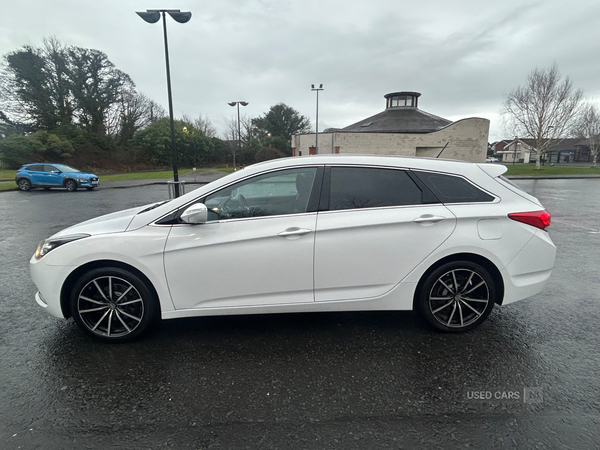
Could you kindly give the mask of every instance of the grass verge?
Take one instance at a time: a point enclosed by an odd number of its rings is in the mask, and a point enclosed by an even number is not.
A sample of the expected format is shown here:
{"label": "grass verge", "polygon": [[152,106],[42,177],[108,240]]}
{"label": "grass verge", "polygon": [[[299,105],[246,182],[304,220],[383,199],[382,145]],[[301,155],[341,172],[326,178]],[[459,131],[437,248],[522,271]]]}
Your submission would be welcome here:
{"label": "grass verge", "polygon": [[554,165],[555,166],[543,166],[537,171],[534,164],[505,164],[508,169],[505,175],[510,176],[552,176],[569,175],[573,176],[580,175],[600,175],[600,167],[578,167]]}

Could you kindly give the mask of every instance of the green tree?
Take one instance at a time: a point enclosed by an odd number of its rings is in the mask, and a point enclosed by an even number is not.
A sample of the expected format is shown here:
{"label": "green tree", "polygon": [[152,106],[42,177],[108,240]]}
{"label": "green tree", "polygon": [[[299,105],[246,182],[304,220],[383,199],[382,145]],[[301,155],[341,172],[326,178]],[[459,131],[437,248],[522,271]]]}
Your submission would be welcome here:
{"label": "green tree", "polygon": [[33,160],[46,161],[59,161],[71,157],[74,151],[73,147],[70,141],[48,132],[41,130],[34,133],[27,135],[14,134],[4,139],[0,140],[0,159],[7,168],[16,169],[22,165]]}
{"label": "green tree", "polygon": [[2,91],[3,108],[11,120],[29,125],[30,130],[44,129],[53,130],[60,126],[71,122],[72,118],[71,102],[66,72],[66,62],[64,50],[53,40],[47,40],[42,48],[26,46],[5,56],[6,66],[2,74],[0,87]]}
{"label": "green tree", "polygon": [[106,123],[111,106],[123,102],[126,96],[133,96],[135,92],[135,85],[129,76],[115,67],[113,63],[109,61],[106,55],[98,50],[75,47],[69,47],[68,52],[68,78],[70,82],[70,88],[74,99],[75,109],[74,113],[77,122],[94,134],[101,136],[106,136]]}
{"label": "green tree", "polygon": [[[133,141],[140,149],[139,156],[142,161],[156,165],[169,166],[172,162],[170,132],[170,123],[168,118],[163,118],[149,125],[135,134]],[[210,159],[210,154],[214,146],[212,140],[205,135],[203,131],[196,129],[192,123],[180,120],[174,121],[176,148],[179,164],[197,167],[207,164]]]}
{"label": "green tree", "polygon": [[[42,47],[27,46],[6,55],[4,68],[0,75],[0,105],[3,115],[12,123],[20,126],[25,131],[45,130],[59,134],[73,136],[78,129],[87,134],[90,142],[84,143],[83,147],[91,145],[107,148],[109,143],[109,130],[111,126],[123,124],[130,139],[132,132],[126,128],[131,126],[131,120],[120,121],[125,104],[135,103],[137,96],[134,84],[128,75],[117,69],[104,53],[97,50],[70,46],[64,46],[55,39],[45,39]],[[139,119],[129,116],[135,124],[139,124]]]}
{"label": "green tree", "polygon": [[311,127],[310,120],[294,109],[282,103],[280,103],[271,107],[269,111],[259,118],[252,119],[252,124],[255,129],[255,135],[258,140],[267,146],[276,148],[288,155],[291,155],[291,135],[310,131]]}

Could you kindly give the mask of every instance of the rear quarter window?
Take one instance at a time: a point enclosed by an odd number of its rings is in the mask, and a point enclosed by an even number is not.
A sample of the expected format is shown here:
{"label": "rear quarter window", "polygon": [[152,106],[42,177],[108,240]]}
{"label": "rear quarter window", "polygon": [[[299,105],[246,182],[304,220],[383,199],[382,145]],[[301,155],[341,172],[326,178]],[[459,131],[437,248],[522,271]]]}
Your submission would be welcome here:
{"label": "rear quarter window", "polygon": [[477,187],[462,177],[437,173],[423,172],[414,172],[433,192],[443,203],[487,202],[492,202],[495,198],[491,195]]}

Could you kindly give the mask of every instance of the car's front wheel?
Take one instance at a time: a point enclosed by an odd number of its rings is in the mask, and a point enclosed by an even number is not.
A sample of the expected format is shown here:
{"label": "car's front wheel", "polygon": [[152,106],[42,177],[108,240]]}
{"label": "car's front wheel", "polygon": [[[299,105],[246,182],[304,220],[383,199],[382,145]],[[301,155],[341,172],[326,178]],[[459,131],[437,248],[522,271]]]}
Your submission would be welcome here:
{"label": "car's front wheel", "polygon": [[113,267],[105,267],[92,270],[83,275],[75,284],[71,292],[71,311],[75,321],[83,330],[98,339],[109,342],[123,342],[132,340],[140,336],[154,321],[158,316],[159,308],[157,299],[150,287],[136,275],[124,269]]}
{"label": "car's front wheel", "polygon": [[18,186],[20,190],[24,191],[28,191],[30,190],[32,186],[30,181],[26,179],[23,178],[18,181]]}
{"label": "car's front wheel", "polygon": [[442,265],[429,274],[422,284],[416,300],[416,306],[421,314],[430,325],[440,330],[448,332],[461,332],[470,330],[478,326],[485,320],[492,310],[497,299],[498,290],[493,279],[487,270],[480,265],[470,261],[454,261]]}
{"label": "car's front wheel", "polygon": [[70,192],[73,192],[77,190],[77,184],[75,181],[71,180],[67,180],[65,184],[65,188]]}

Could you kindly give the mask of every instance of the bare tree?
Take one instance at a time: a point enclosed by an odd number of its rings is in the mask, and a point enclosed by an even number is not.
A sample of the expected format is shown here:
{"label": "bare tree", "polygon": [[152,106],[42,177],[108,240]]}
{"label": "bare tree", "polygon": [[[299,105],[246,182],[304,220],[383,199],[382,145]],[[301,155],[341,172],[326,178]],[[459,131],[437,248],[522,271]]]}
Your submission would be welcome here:
{"label": "bare tree", "polygon": [[586,103],[583,107],[580,115],[575,127],[574,134],[577,138],[587,139],[589,148],[593,159],[592,167],[596,167],[598,153],[600,149],[600,113],[597,107],[591,103]]}
{"label": "bare tree", "polygon": [[201,113],[198,117],[193,120],[193,125],[199,130],[203,132],[207,137],[212,138],[217,136],[217,132],[216,129],[208,117],[209,116],[203,116]]}
{"label": "bare tree", "polygon": [[[254,128],[253,123],[253,119],[246,116],[241,116],[238,131],[238,121],[237,116],[231,116],[226,122],[226,128],[224,134],[224,140],[228,143],[231,153],[234,166],[235,168],[236,154],[238,154],[240,145],[243,147],[247,146],[253,139],[253,132]],[[243,160],[243,155],[239,157]]]}
{"label": "bare tree", "polygon": [[524,86],[520,86],[509,93],[503,105],[502,112],[507,127],[514,135],[535,139],[535,149],[531,149],[537,154],[536,163],[536,169],[540,169],[540,159],[551,147],[560,143],[567,135],[571,134],[576,122],[577,115],[583,95],[582,91],[573,87],[571,80],[567,77],[563,80],[556,64],[547,69],[536,69],[530,73]]}
{"label": "bare tree", "polygon": [[123,145],[132,139],[135,133],[157,120],[166,116],[164,109],[142,93],[134,92],[123,95],[119,102],[113,104],[107,113],[106,124],[107,133],[115,138],[118,145]]}

